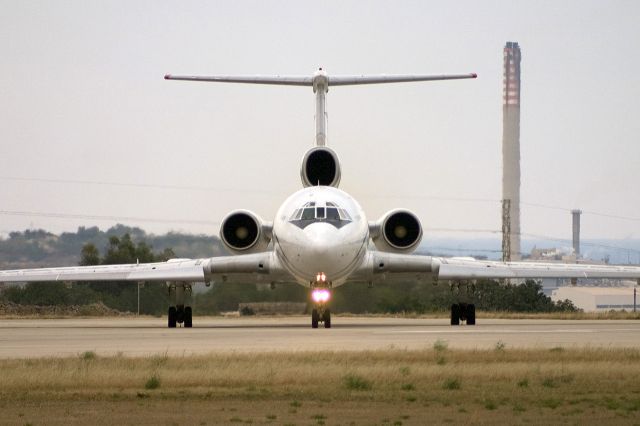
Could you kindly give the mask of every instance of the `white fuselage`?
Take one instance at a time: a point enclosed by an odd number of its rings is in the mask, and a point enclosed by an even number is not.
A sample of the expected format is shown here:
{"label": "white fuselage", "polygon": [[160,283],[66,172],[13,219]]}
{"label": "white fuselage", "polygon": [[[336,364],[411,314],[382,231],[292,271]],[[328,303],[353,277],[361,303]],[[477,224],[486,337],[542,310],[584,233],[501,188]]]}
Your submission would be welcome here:
{"label": "white fuselage", "polygon": [[369,241],[369,226],[361,206],[349,195],[340,189],[326,186],[304,188],[290,196],[279,209],[273,223],[273,240],[275,252],[283,266],[301,284],[307,286],[318,285],[317,278],[319,274],[324,274],[327,286],[334,287],[343,284],[351,273],[359,266],[366,252]]}

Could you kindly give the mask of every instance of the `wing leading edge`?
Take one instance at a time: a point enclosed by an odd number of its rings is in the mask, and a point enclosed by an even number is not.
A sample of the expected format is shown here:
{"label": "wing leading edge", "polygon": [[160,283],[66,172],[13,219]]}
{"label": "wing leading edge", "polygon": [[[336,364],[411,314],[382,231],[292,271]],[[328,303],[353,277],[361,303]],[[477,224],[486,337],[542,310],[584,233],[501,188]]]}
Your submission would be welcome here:
{"label": "wing leading edge", "polygon": [[0,271],[0,283],[21,282],[54,281],[70,282],[79,281],[171,281],[194,282],[229,281],[251,280],[251,282],[272,280],[281,282],[291,280],[281,267],[273,253],[266,252],[248,255],[225,256],[201,259],[175,259],[164,262],[139,264],[106,265],[10,270]]}
{"label": "wing leading edge", "polygon": [[353,281],[368,280],[383,278],[388,280],[407,278],[444,280],[521,278],[528,279],[556,278],[623,279],[640,280],[640,267],[634,266],[624,266],[552,263],[534,262],[512,262],[480,261],[467,258],[448,258],[375,252],[370,252],[358,272],[354,274]]}

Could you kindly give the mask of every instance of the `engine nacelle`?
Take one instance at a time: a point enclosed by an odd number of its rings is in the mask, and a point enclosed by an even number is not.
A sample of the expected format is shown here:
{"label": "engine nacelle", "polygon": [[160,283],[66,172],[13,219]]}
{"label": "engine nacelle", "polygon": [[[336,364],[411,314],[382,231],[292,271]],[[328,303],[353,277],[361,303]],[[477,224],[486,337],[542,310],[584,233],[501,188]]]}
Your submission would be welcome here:
{"label": "engine nacelle", "polygon": [[327,147],[314,147],[306,153],[303,159],[301,170],[301,177],[304,187],[317,186],[327,186],[338,187],[341,176],[340,162],[335,152]]}
{"label": "engine nacelle", "polygon": [[224,245],[232,252],[237,254],[244,253],[253,253],[263,251],[266,249],[271,239],[271,226],[267,225],[261,218],[251,211],[245,210],[237,210],[228,214],[222,222],[220,230],[220,237]]}
{"label": "engine nacelle", "polygon": [[371,235],[374,243],[378,250],[389,252],[401,252],[406,253],[415,250],[421,241],[423,232],[419,219],[412,212],[402,209],[397,209],[387,213],[372,226]]}

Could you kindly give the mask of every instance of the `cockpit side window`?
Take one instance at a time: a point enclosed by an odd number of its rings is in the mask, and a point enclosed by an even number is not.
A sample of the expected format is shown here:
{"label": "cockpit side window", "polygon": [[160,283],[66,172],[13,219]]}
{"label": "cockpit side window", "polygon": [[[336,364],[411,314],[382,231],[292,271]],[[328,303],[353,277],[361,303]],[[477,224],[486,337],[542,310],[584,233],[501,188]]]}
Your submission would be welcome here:
{"label": "cockpit side window", "polygon": [[351,219],[348,213],[345,209],[341,208],[338,209],[339,215],[341,220],[346,220],[351,221]]}

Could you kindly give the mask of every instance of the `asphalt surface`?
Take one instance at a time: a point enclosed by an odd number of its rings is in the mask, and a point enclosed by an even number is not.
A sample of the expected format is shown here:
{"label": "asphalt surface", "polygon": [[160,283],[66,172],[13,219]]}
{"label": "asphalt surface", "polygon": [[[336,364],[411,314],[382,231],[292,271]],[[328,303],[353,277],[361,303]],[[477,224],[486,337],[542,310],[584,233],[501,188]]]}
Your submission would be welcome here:
{"label": "asphalt surface", "polygon": [[92,350],[99,355],[122,354],[128,356],[144,356],[154,354],[185,355],[218,352],[255,352],[382,349],[417,349],[432,348],[434,343],[439,340],[446,342],[450,348],[483,349],[495,348],[499,341],[511,348],[594,347],[627,347],[640,348],[640,321],[542,320],[502,320],[478,319],[478,325],[451,327],[446,319],[413,319],[346,317],[333,316],[331,329],[310,329],[310,319],[306,317],[253,317],[249,318],[195,317],[193,329],[167,329],[165,318],[29,319],[0,319],[0,358],[31,358],[49,356],[73,356]]}

